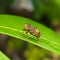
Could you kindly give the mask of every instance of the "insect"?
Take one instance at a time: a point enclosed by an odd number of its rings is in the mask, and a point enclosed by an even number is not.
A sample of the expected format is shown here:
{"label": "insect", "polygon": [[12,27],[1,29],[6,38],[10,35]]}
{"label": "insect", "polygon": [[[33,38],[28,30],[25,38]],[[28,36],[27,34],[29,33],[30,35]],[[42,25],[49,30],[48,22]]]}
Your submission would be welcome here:
{"label": "insect", "polygon": [[29,24],[25,24],[23,30],[25,30],[27,34],[29,31],[29,33],[38,38],[40,37],[40,31],[36,28]]}

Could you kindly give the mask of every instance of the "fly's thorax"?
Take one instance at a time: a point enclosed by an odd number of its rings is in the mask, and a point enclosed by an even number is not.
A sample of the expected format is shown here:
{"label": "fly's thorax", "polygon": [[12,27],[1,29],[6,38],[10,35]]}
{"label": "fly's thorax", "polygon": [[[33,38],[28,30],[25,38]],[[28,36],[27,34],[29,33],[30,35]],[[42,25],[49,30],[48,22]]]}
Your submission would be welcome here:
{"label": "fly's thorax", "polygon": [[31,27],[30,29],[30,33],[35,36],[38,37],[40,37],[40,33],[39,30],[34,27]]}
{"label": "fly's thorax", "polygon": [[32,34],[35,32],[35,28],[32,26],[31,26],[29,32],[30,30],[31,35]]}

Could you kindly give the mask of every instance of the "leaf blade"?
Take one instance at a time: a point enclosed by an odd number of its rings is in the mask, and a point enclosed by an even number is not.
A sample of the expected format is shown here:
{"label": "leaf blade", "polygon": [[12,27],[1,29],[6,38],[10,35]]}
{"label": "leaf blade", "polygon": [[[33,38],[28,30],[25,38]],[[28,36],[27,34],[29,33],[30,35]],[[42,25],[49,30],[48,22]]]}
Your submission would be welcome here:
{"label": "leaf blade", "polygon": [[[43,25],[33,21],[30,19],[29,19],[22,17],[15,16],[7,15],[0,15],[0,33],[9,35],[10,36],[14,36],[12,37],[18,38],[31,43],[36,45],[40,47],[42,47],[46,49],[56,53],[59,54],[60,54],[59,51],[60,53],[60,47],[59,49],[60,45],[60,37],[54,32],[50,29],[44,26]],[[30,24],[38,29],[39,29],[41,37],[40,35],[40,37],[38,41],[37,41],[36,37],[35,37],[30,34],[25,34],[23,30],[23,29],[24,24],[28,23]]]}
{"label": "leaf blade", "polygon": [[0,51],[0,60],[11,60],[9,58]]}

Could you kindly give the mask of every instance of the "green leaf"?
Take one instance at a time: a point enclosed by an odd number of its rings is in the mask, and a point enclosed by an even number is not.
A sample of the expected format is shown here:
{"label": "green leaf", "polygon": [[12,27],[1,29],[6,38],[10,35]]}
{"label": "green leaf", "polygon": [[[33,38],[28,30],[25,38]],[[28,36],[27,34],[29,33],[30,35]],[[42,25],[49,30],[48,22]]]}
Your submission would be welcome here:
{"label": "green leaf", "polygon": [[37,0],[39,1],[35,0],[31,0],[33,1],[34,8],[34,12],[35,18],[40,19],[41,17],[42,16],[47,15],[47,18],[53,19],[54,18],[60,18],[60,0]]}
{"label": "green leaf", "polygon": [[53,0],[58,4],[56,5],[60,6],[60,0]]}
{"label": "green leaf", "polygon": [[[39,23],[35,22],[30,19],[28,19],[23,17],[8,15],[0,15],[0,33],[8,35],[13,37],[18,38],[25,41],[29,42],[38,46],[46,49],[50,51],[54,52],[58,54],[60,54],[60,36],[58,36],[55,32],[48,28]],[[31,34],[26,34],[24,30],[23,32],[24,24],[25,24],[28,23],[37,28],[38,30],[39,28],[40,33],[40,37],[38,41],[37,38]]]}
{"label": "green leaf", "polygon": [[11,60],[9,58],[0,51],[0,60]]}
{"label": "green leaf", "polygon": [[35,0],[32,0],[34,7],[34,12],[35,18],[39,19],[43,13],[44,7],[44,2],[43,4],[42,0],[37,0],[39,1]]}

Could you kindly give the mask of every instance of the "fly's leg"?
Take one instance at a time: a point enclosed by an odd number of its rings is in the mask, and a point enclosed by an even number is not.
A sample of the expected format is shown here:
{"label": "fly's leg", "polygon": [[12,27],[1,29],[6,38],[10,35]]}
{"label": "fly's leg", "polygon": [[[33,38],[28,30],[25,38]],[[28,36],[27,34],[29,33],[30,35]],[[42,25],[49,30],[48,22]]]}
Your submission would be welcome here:
{"label": "fly's leg", "polygon": [[39,40],[39,37],[37,37],[37,40]]}
{"label": "fly's leg", "polygon": [[27,34],[28,34],[28,31],[24,32]]}
{"label": "fly's leg", "polygon": [[26,29],[25,29],[23,29],[24,33],[24,35],[29,33],[28,32]]}

